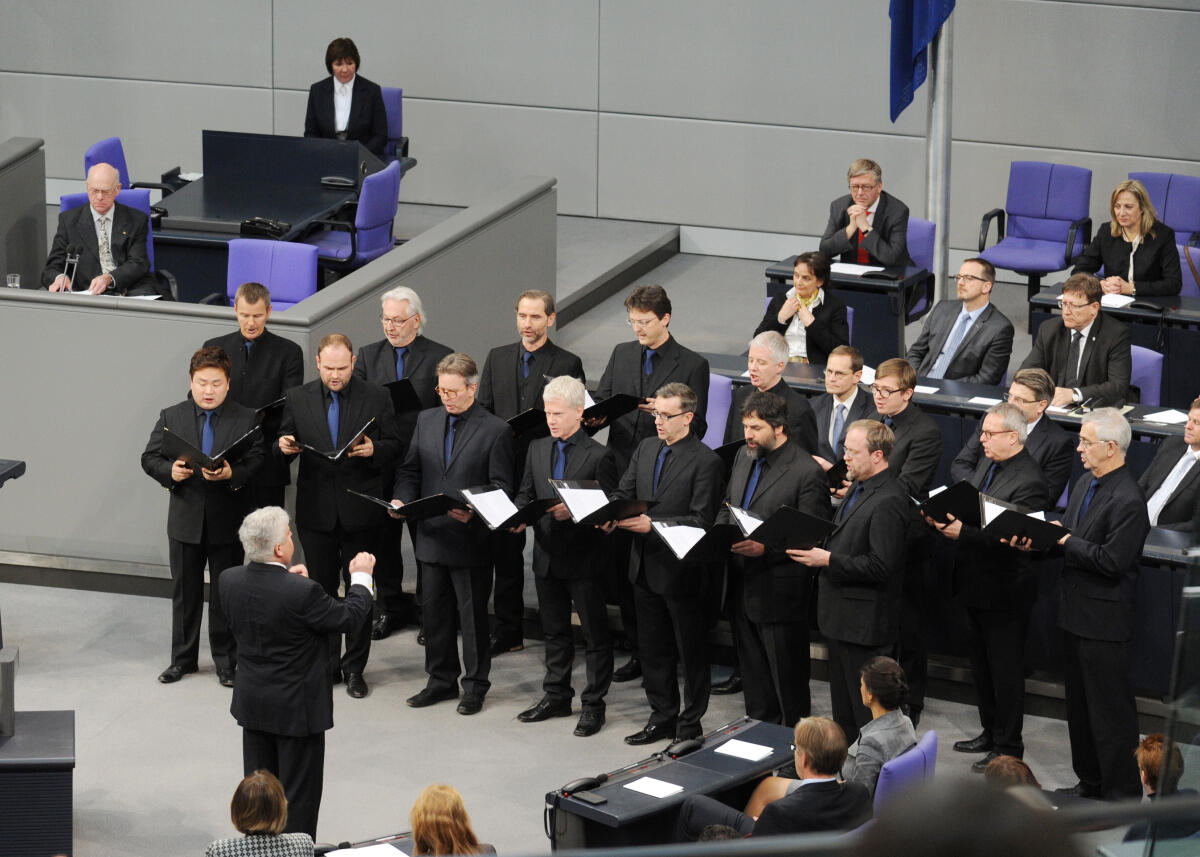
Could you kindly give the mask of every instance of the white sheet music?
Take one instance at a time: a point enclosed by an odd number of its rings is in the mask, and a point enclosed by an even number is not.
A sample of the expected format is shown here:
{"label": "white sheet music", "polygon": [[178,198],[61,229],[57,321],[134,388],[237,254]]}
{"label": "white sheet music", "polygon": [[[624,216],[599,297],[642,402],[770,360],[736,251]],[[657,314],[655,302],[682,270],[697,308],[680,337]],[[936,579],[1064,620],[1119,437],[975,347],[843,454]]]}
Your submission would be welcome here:
{"label": "white sheet music", "polygon": [[975,396],[968,399],[968,403],[981,404],[991,406],[996,405],[1001,403],[1002,399],[982,396]]}
{"label": "white sheet music", "polygon": [[944,491],[949,487],[946,485],[941,485],[941,486],[934,488],[929,491],[929,497],[931,498]]}
{"label": "white sheet music", "polygon": [[1101,301],[1102,306],[1112,308],[1122,308],[1134,302],[1136,298],[1134,296],[1118,294],[1103,294]]}
{"label": "white sheet music", "polygon": [[763,520],[743,509],[735,506],[729,506],[731,514],[744,535],[748,536],[752,534],[755,529],[762,525]]}
{"label": "white sheet music", "polygon": [[983,515],[984,519],[983,523],[985,527],[991,523],[997,517],[1007,509],[1005,507],[991,502],[985,499],[984,502]]}
{"label": "white sheet music", "polygon": [[871,386],[875,381],[875,368],[865,365],[862,367],[861,383]]}
{"label": "white sheet music", "polygon": [[652,522],[652,526],[659,534],[678,558],[682,559],[704,536],[706,532],[704,528],[685,525],[672,524],[661,522]]}
{"label": "white sheet music", "polygon": [[916,385],[913,392],[925,395],[931,395],[937,393],[939,389],[938,387],[923,385]]}
{"label": "white sheet music", "polygon": [[512,501],[503,490],[498,488],[493,490],[483,492],[463,491],[464,496],[477,513],[481,515],[490,527],[494,529],[517,513],[518,509]]}
{"label": "white sheet music", "polygon": [[590,393],[585,388],[585,409],[594,406],[596,403]]}
{"label": "white sheet music", "polygon": [[833,262],[830,267],[831,273],[838,274],[843,274],[855,276],[861,276],[867,273],[883,271],[885,267],[881,266],[862,265],[842,262]]}
{"label": "white sheet music", "polygon": [[716,748],[715,753],[737,757],[749,761],[756,762],[768,757],[772,751],[770,747],[737,739],[730,739]]}
{"label": "white sheet music", "polygon": [[631,782],[624,784],[624,788],[630,789],[656,798],[665,798],[683,791],[683,786],[670,783],[650,777],[644,776]]}
{"label": "white sheet music", "polygon": [[1141,419],[1148,421],[1169,424],[1183,424],[1187,422],[1188,414],[1174,408],[1147,414]]}
{"label": "white sheet music", "polygon": [[558,491],[561,498],[571,514],[572,518],[577,522],[604,506],[609,502],[607,497],[602,489],[563,488]]}

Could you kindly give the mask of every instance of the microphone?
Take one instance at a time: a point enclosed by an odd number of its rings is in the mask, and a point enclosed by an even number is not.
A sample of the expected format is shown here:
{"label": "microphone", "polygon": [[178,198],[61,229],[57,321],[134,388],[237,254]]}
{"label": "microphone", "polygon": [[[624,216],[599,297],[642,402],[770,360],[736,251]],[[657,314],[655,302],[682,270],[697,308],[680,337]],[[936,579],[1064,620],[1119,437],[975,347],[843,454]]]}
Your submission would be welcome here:
{"label": "microphone", "polygon": [[77,271],[82,247],[76,244],[72,244],[67,247],[66,254],[66,259],[64,264],[63,275],[70,281],[69,290],[75,291],[75,275]]}

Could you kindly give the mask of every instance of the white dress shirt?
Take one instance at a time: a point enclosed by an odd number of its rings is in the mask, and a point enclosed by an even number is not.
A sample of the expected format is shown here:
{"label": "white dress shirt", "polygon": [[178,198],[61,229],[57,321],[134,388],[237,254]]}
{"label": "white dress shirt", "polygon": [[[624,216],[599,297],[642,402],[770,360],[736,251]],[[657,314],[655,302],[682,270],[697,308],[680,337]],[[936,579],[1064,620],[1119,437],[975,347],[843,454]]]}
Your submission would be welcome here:
{"label": "white dress shirt", "polygon": [[[792,318],[785,333],[789,348],[789,357],[802,357],[807,358],[806,329],[797,312]],[[818,289],[816,299],[808,309],[812,312],[823,303],[824,289]]]}
{"label": "white dress shirt", "polygon": [[1194,450],[1188,447],[1164,480],[1162,484],[1147,501],[1149,519],[1152,526],[1157,526],[1159,516],[1172,495],[1200,457],[1200,451]]}
{"label": "white dress shirt", "polygon": [[335,132],[344,132],[347,128],[351,107],[353,90],[356,79],[356,74],[350,81],[344,84],[340,83],[335,76],[333,80],[334,98]]}

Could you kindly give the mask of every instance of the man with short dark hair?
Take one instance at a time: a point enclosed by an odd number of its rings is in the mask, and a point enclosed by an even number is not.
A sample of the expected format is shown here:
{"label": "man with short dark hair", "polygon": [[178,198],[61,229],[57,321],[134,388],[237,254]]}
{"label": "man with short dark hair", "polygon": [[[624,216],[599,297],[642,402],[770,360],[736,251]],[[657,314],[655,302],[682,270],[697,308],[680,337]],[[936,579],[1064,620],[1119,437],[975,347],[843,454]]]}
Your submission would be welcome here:
{"label": "man with short dark hair", "polygon": [[1200,397],[1191,402],[1183,438],[1170,437],[1163,439],[1151,464],[1138,481],[1147,498],[1148,512],[1151,525],[1171,529],[1192,529],[1193,533],[1200,535],[1200,466],[1196,466],[1200,456]]}
{"label": "man with short dark hair", "polygon": [[875,162],[864,157],[852,162],[847,172],[850,194],[835,199],[830,205],[829,219],[819,246],[819,251],[830,257],[840,256],[841,262],[890,267],[912,265],[907,248],[907,235],[909,211],[905,204],[882,190],[882,168]]}
{"label": "man with short dark hair", "polygon": [[788,437],[800,448],[811,455],[817,451],[817,425],[809,400],[793,389],[782,377],[788,358],[788,345],[782,334],[772,331],[767,331],[757,335],[750,341],[747,361],[750,384],[735,387],[727,418],[723,443],[729,443],[742,438],[742,417],[744,405],[753,393],[761,391],[774,395],[784,401],[788,424]]}
{"label": "man with short dark hair", "polygon": [[849,345],[834,347],[824,369],[824,382],[826,393],[814,397],[810,400],[818,430],[818,448],[815,455],[823,469],[827,470],[841,460],[846,429],[855,421],[868,418],[874,411],[873,398],[860,385],[864,362],[861,353]]}

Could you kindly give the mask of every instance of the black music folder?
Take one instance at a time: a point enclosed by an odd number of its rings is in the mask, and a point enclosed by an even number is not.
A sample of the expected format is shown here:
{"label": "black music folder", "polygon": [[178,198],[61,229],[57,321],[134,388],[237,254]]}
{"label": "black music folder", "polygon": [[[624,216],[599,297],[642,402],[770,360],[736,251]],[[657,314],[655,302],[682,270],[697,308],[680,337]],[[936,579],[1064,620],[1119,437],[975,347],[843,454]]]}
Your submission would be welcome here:
{"label": "black music folder", "polygon": [[745,538],[739,527],[733,524],[718,524],[707,530],[696,526],[659,521],[653,521],[652,530],[672,551],[679,560],[690,561],[721,560],[728,558],[731,546]]}
{"label": "black music folder", "polygon": [[437,494],[415,500],[400,507],[393,506],[391,502],[347,487],[349,493],[396,513],[408,521],[417,521],[443,514],[452,509],[461,509],[465,510],[469,508],[465,502],[446,494]]}
{"label": "black music folder", "polygon": [[760,519],[743,509],[730,505],[731,514],[746,539],[757,541],[772,550],[809,549],[822,544],[835,527],[833,522],[807,513],[789,506],[782,506],[765,520]]}
{"label": "black music folder", "polygon": [[628,394],[618,393],[585,409],[583,413],[584,422],[603,419],[605,424],[635,410],[640,405],[646,403],[644,398]]}
{"label": "black music folder", "polygon": [[262,430],[256,425],[231,443],[223,450],[210,456],[180,436],[164,426],[162,444],[163,455],[171,460],[183,459],[192,470],[200,468],[212,471],[219,470],[223,467],[222,462],[243,452],[252,444],[254,435]]}
{"label": "black music folder", "polygon": [[280,421],[283,407],[286,402],[286,395],[266,404],[256,409],[256,413],[258,417],[259,425],[264,424],[269,418],[274,420],[276,424]]}
{"label": "black music folder", "polygon": [[1009,539],[1014,536],[1031,540],[1031,547],[1036,550],[1048,550],[1056,546],[1059,540],[1070,532],[1069,528],[1051,523],[1038,515],[1042,513],[1027,513],[1014,509],[1006,509],[993,517],[984,529],[985,532],[1002,539]]}
{"label": "black music folder", "polygon": [[514,416],[507,421],[516,436],[535,439],[549,435],[549,428],[546,422],[545,411],[541,408],[533,407]]}
{"label": "black music folder", "polygon": [[1031,539],[1033,549],[1045,550],[1055,546],[1059,539],[1070,532],[1067,528],[1047,522],[1043,512],[1027,512],[1015,505],[980,493],[969,482],[963,481],[931,497],[921,508],[931,518],[943,523],[947,521],[946,514],[951,514],[965,525],[973,526],[997,539],[1008,539],[1013,536]]}
{"label": "black music folder", "polygon": [[848,478],[848,467],[843,457],[839,458],[825,474],[827,482],[830,488],[836,491],[842,489],[842,483]]}
{"label": "black music folder", "polygon": [[535,522],[545,514],[546,510],[560,502],[557,497],[536,499],[520,508],[516,507],[511,498],[499,487],[490,484],[461,489],[463,496],[488,527],[490,530],[505,529]]}
{"label": "black music folder", "polygon": [[602,524],[616,520],[621,520],[645,513],[658,501],[633,499],[615,500],[610,501],[597,480],[572,481],[556,480],[550,479],[550,485],[571,513],[573,521],[578,524]]}
{"label": "black music folder", "polygon": [[303,450],[307,451],[332,461],[338,461],[363,435],[375,420],[372,416],[352,437],[349,441],[339,449],[334,451],[323,451],[305,443],[300,444]]}
{"label": "black music folder", "polygon": [[948,513],[965,524],[978,528],[982,527],[983,517],[983,498],[979,491],[965,479],[933,495],[921,507],[921,511],[930,518],[940,523],[948,523]]}
{"label": "black music folder", "polygon": [[389,392],[395,413],[400,414],[424,409],[424,406],[410,379],[406,378],[388,382],[383,385]]}
{"label": "black music folder", "polygon": [[727,468],[732,468],[734,462],[737,456],[746,445],[745,438],[733,442],[719,446],[714,450],[721,459]]}

